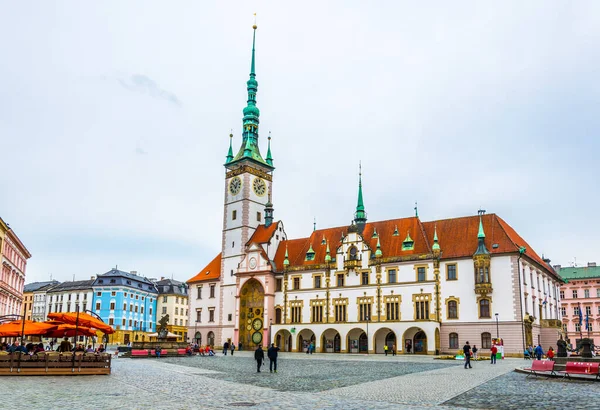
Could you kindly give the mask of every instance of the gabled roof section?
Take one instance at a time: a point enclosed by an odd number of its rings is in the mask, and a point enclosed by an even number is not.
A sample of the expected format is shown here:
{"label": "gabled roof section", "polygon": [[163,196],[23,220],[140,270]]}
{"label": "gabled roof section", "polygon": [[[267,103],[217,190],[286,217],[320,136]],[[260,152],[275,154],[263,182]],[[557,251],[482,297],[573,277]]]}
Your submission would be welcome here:
{"label": "gabled roof section", "polygon": [[214,280],[220,278],[221,266],[221,253],[219,253],[209,264],[196,275],[187,281],[188,284],[208,280]]}
{"label": "gabled roof section", "polygon": [[[422,223],[428,239],[432,244],[436,226],[440,246],[442,253],[442,259],[472,257],[478,246],[479,222],[479,216],[470,216],[426,222]],[[495,214],[485,214],[481,218],[483,228],[485,232],[484,243],[490,254],[517,253],[523,245],[527,250],[525,255],[556,276],[556,273],[511,226]]]}
{"label": "gabled roof section", "polygon": [[248,245],[252,243],[256,243],[261,244],[270,242],[271,239],[275,233],[279,226],[280,222],[279,220],[277,223],[274,223],[267,227],[263,224],[258,226],[249,240],[246,245]]}
{"label": "gabled roof section", "polygon": [[[383,258],[411,255],[428,254],[431,250],[420,221],[417,217],[410,217],[383,221],[366,223],[362,235],[364,241],[371,249],[375,255],[378,239],[380,242],[380,247]],[[312,232],[310,237],[281,242],[275,257],[275,263],[278,270],[283,269],[283,262],[287,244],[289,265],[293,267],[324,264],[327,253],[327,248],[329,244],[331,257],[336,258],[337,249],[342,245],[342,238],[348,234],[348,226],[336,227],[316,230]],[[414,241],[414,248],[410,250],[402,250],[402,244],[408,231]],[[313,260],[306,260],[306,254],[311,247],[315,253]],[[394,235],[396,228],[404,234]],[[372,236],[376,229],[378,235]]]}

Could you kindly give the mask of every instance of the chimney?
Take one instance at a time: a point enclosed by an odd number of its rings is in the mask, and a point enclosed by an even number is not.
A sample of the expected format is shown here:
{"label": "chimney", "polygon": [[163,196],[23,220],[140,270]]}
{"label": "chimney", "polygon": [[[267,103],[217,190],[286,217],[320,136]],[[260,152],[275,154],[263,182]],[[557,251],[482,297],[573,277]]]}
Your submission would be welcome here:
{"label": "chimney", "polygon": [[91,280],[95,280],[97,278],[95,276],[91,276],[90,278]]}
{"label": "chimney", "polygon": [[161,281],[165,279],[164,276],[161,276],[160,279]]}
{"label": "chimney", "polygon": [[138,272],[136,271],[130,271],[130,274],[135,275],[137,275]]}
{"label": "chimney", "polygon": [[588,262],[588,267],[595,267],[597,266],[596,262]]}
{"label": "chimney", "polygon": [[559,265],[553,265],[554,270],[558,272],[559,270],[560,272],[561,266],[562,265],[557,264]]}

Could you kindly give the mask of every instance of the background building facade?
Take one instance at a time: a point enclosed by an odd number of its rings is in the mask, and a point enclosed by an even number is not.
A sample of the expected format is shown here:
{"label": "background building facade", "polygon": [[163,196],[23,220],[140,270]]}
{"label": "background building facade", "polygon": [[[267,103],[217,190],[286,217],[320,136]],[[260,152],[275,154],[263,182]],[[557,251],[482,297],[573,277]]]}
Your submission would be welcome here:
{"label": "background building facade", "polygon": [[178,341],[186,341],[188,337],[187,331],[188,321],[188,308],[189,310],[188,300],[187,285],[179,281],[161,278],[156,284],[159,294],[157,304],[157,311],[155,323],[158,323],[167,313],[169,317],[167,328],[168,332],[172,333],[178,336]]}
{"label": "background building facade", "polygon": [[130,342],[148,340],[147,334],[156,331],[156,312],[158,292],[155,284],[147,278],[137,275],[136,271],[124,272],[115,268],[99,276],[93,282],[93,299],[92,310],[103,319],[102,320],[115,328],[116,332],[110,336],[111,343],[117,343],[126,344]]}
{"label": "background building facade", "polygon": [[25,246],[20,240],[14,231],[0,218],[0,259],[2,264],[0,272],[0,316],[10,314],[21,315],[23,297],[23,291],[25,280],[27,261],[31,255]]}
{"label": "background building facade", "polygon": [[585,267],[556,267],[565,282],[562,286],[560,290],[562,302],[561,306],[562,314],[562,323],[563,331],[575,348],[579,339],[588,337],[594,340],[595,345],[600,345],[600,268],[596,266],[596,262],[591,262]]}

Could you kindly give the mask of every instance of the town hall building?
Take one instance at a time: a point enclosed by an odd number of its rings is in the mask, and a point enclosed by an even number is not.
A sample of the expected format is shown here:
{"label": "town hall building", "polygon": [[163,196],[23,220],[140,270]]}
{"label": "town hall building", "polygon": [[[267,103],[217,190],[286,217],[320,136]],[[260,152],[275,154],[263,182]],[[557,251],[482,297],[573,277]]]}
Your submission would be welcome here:
{"label": "town hall building", "polygon": [[273,341],[284,351],[304,351],[312,342],[316,352],[383,353],[385,344],[401,353],[429,354],[454,353],[468,341],[484,353],[491,348],[492,339],[502,338],[506,355],[521,355],[524,346],[535,343],[555,346],[561,326],[559,289],[562,281],[547,260],[543,258],[500,216],[479,211],[477,215],[425,222],[417,215],[382,221],[369,222],[363,198],[361,176],[359,172],[358,199],[351,225],[314,230],[305,238],[287,238],[283,222],[274,220],[272,199],[274,166],[269,138],[266,157],[261,156],[258,143],[260,114],[256,98],[255,45],[256,29],[254,25],[250,77],[247,82],[248,100],[243,112],[242,143],[235,156],[231,142],[225,164],[225,199],[221,249],[214,259],[187,281],[189,300],[188,338],[202,345],[221,346],[228,341],[249,350]]}

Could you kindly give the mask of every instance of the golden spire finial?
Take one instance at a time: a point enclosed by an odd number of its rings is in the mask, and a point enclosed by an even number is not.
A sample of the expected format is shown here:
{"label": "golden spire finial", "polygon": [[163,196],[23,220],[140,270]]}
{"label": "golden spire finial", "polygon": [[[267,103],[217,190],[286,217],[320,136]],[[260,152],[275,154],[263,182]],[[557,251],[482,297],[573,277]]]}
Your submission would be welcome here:
{"label": "golden spire finial", "polygon": [[256,19],[256,15],[258,14],[254,13],[254,22],[253,29],[256,30],[257,28]]}

